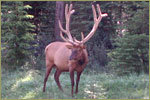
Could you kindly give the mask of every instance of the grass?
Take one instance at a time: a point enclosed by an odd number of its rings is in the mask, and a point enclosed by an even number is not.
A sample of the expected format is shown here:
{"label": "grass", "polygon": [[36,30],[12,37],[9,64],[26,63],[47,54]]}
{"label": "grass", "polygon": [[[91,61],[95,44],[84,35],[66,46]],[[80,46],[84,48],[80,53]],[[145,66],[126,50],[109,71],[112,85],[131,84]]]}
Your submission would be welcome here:
{"label": "grass", "polygon": [[[149,76],[145,74],[141,74],[139,75],[135,74],[131,74],[127,76],[118,76],[107,73],[101,73],[89,72],[87,73],[86,71],[81,75],[81,79],[79,85],[79,93],[72,98],[77,99],[149,99]],[[11,71],[6,71],[2,70],[2,99],[72,99],[71,94],[71,85],[70,80],[69,73],[62,73],[60,77],[60,81],[62,86],[64,90],[64,92],[59,91],[59,90],[54,80],[53,73],[54,75],[54,69],[51,73],[47,82],[46,92],[44,93],[42,92],[44,75],[45,75],[45,71],[41,70],[18,70],[10,72]]]}

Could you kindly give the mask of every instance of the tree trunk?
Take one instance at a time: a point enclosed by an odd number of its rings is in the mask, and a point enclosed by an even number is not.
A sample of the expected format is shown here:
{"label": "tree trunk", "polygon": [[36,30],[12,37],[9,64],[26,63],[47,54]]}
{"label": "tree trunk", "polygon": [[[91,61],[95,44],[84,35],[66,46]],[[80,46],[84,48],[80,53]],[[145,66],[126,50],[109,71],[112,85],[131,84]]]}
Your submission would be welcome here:
{"label": "tree trunk", "polygon": [[64,1],[56,1],[56,5],[55,18],[55,37],[56,41],[62,41],[61,37],[60,36],[60,30],[58,22],[59,19],[63,26],[64,14]]}

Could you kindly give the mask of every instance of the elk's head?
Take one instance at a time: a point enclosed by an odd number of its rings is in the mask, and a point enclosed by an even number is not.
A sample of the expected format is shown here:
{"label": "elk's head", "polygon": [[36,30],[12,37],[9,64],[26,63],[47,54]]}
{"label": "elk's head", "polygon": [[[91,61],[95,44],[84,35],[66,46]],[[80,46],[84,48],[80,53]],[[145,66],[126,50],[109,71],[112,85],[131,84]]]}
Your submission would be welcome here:
{"label": "elk's head", "polygon": [[[84,43],[86,42],[93,36],[103,16],[104,17],[108,15],[106,13],[104,14],[101,13],[101,10],[99,5],[97,3],[98,17],[97,16],[96,11],[94,5],[92,5],[93,14],[94,18],[93,17],[94,21],[94,25],[90,33],[84,38],[83,32],[81,32],[81,37],[82,35],[81,41],[77,40],[74,36],[74,38],[72,38],[69,27],[70,20],[70,16],[76,11],[74,10],[72,10],[72,3],[69,7],[68,9],[68,4],[66,4],[65,9],[66,26],[66,31],[65,28],[64,30],[61,23],[59,19],[59,25],[61,32],[60,30],[60,35],[63,40],[70,43],[70,45],[66,45],[66,46],[69,50],[70,48],[72,52],[70,57],[69,60],[80,60],[81,58],[82,56],[83,58],[83,50],[87,48],[85,47]],[[66,34],[68,38],[65,38],[62,33],[62,32]]]}
{"label": "elk's head", "polygon": [[70,48],[72,52],[70,58],[69,56],[69,60],[80,60],[80,59],[83,55],[83,50],[85,49],[85,45],[66,45],[66,46],[69,50]]}

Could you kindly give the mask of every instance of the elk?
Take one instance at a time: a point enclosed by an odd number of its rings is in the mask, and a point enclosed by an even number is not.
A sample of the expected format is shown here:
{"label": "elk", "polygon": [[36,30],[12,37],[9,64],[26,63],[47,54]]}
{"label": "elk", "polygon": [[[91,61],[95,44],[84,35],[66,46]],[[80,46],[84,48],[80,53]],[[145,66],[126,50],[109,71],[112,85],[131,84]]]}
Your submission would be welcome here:
{"label": "elk", "polygon": [[[65,9],[66,28],[66,29],[63,28],[61,23],[59,19],[60,37],[65,41],[63,42],[54,42],[47,45],[45,49],[46,63],[46,72],[44,81],[43,92],[45,92],[46,83],[49,75],[53,67],[54,68],[55,66],[56,70],[56,71],[54,75],[54,78],[60,90],[63,91],[59,81],[59,77],[61,73],[66,71],[70,73],[70,76],[72,89],[71,93],[73,97],[74,89],[74,74],[75,70],[77,72],[76,87],[75,93],[78,93],[78,86],[80,78],[80,76],[88,62],[88,54],[86,48],[84,44],[93,36],[103,16],[104,17],[108,15],[106,13],[104,14],[101,13],[100,7],[97,3],[98,17],[97,16],[96,11],[94,5],[92,5],[92,9],[94,18],[94,25],[92,29],[89,34],[85,37],[84,36],[82,31],[81,34],[81,41],[77,40],[74,36],[74,39],[71,35],[69,26],[70,22],[70,18],[71,16],[75,11],[76,10],[72,10],[72,5],[71,3],[68,9],[68,4],[66,4]],[[67,36],[67,38],[63,36],[63,34],[64,32]]]}

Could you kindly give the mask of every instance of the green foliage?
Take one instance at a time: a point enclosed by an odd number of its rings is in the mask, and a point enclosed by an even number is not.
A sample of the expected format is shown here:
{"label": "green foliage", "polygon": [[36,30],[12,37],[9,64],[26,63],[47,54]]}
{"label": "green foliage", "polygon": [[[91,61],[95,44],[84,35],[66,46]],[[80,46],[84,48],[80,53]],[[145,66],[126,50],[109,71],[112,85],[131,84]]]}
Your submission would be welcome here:
{"label": "green foliage", "polygon": [[[130,2],[132,3],[128,5],[124,5],[123,8],[127,7],[129,7],[120,12],[125,14],[122,14],[121,18],[124,18],[118,23],[120,26],[123,25],[122,29],[117,29],[120,30],[116,33],[118,33],[116,40],[114,37],[114,46],[116,46],[116,48],[109,53],[110,59],[111,57],[111,63],[110,61],[109,65],[111,69],[119,74],[122,74],[134,72],[141,73],[139,72],[144,72],[148,73],[149,67],[149,60],[148,56],[149,56],[148,52],[149,48],[149,24],[147,23],[149,20],[149,10],[148,2]],[[128,2],[123,2],[126,3]],[[125,18],[127,19],[124,19]]]}
{"label": "green foliage", "polygon": [[142,34],[144,33],[148,35],[149,33],[149,29],[148,31],[149,27],[149,22],[148,24],[149,20],[149,3],[147,2],[135,2],[134,5],[134,7],[135,5],[134,10],[130,8],[130,11],[128,11],[130,18],[129,16],[127,23],[126,21],[126,26],[128,30],[130,33],[131,34]]}
{"label": "green foliage", "polygon": [[129,35],[127,35],[122,38],[120,38],[116,39],[116,44],[117,48],[115,49],[109,54],[111,58],[111,62],[109,63],[110,65],[114,70],[115,71],[119,74],[122,74],[134,72],[148,72],[149,68],[148,49],[149,51],[149,37],[147,35],[143,34],[137,35],[139,34],[131,35],[127,34]]}
{"label": "green foliage", "polygon": [[39,44],[38,45],[35,49],[35,50],[38,54],[38,56],[39,56],[43,55],[44,49],[46,46],[46,45],[55,40],[54,35],[56,33],[54,33],[55,12],[55,2],[49,2],[43,1],[45,2],[41,1],[37,2],[38,1],[25,1],[27,2],[23,2],[28,5],[30,4],[32,7],[32,9],[29,9],[28,12],[29,14],[34,15],[34,16],[33,20],[31,20],[36,26],[36,28],[35,33],[37,34],[35,38],[35,44]]}
{"label": "green foliage", "polygon": [[[29,14],[34,15],[34,17],[31,21],[36,27],[35,32],[36,36],[34,37],[35,39],[33,43],[33,44],[37,45],[31,49],[35,51],[35,52],[33,56],[34,61],[32,62],[34,62],[34,66],[37,68],[42,68],[41,66],[45,66],[44,59],[45,57],[44,52],[45,48],[47,45],[55,40],[54,34],[55,34],[54,30],[55,24],[55,2],[40,1],[36,2],[38,1],[27,1],[25,2],[24,3],[24,4],[29,5],[33,6],[32,7],[32,9],[29,9],[28,12]],[[44,62],[44,65],[43,64]]]}
{"label": "green foliage", "polygon": [[71,96],[71,85],[70,80],[69,73],[62,73],[60,77],[60,82],[64,91],[65,92],[61,92],[58,88],[55,81],[53,76],[54,72],[53,69],[47,82],[47,85],[45,93],[42,92],[43,84],[44,77],[45,71],[40,70],[27,70],[21,71],[23,70],[11,71],[9,73],[8,69],[7,71],[2,70],[2,99],[149,99],[149,76],[146,74],[142,74],[138,75],[136,74],[131,74],[127,76],[116,76],[109,73],[110,74],[103,73],[99,73],[89,72],[88,74],[84,73],[81,75],[81,79],[79,85],[79,93],[75,94],[73,98]]}
{"label": "green foliage", "polygon": [[32,53],[32,52],[28,50],[33,46],[29,43],[34,40],[33,35],[34,37],[34,33],[33,33],[35,26],[28,20],[33,18],[33,16],[28,14],[26,10],[27,9],[32,8],[28,5],[24,6],[23,3],[24,2],[2,2],[2,48],[5,48],[3,49],[2,50],[3,54],[2,52],[3,61],[9,65],[12,66],[17,65],[21,65],[25,64],[26,60],[29,59],[29,58]]}

